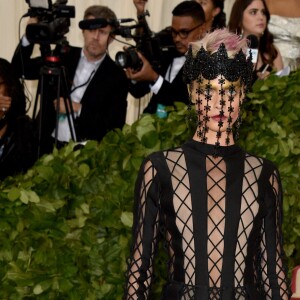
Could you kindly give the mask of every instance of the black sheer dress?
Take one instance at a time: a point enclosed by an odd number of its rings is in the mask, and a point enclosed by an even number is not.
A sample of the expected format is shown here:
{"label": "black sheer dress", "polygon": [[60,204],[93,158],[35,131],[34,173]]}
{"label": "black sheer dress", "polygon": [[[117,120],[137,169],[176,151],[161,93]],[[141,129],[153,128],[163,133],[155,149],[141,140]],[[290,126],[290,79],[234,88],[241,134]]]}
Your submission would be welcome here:
{"label": "black sheer dress", "polygon": [[267,160],[248,154],[236,145],[218,148],[218,157],[213,156],[216,146],[201,143],[190,139],[180,148],[152,154],[144,161],[138,177],[136,187],[132,250],[128,266],[126,288],[124,299],[150,299],[154,260],[158,241],[163,236],[169,256],[168,273],[168,282],[163,291],[162,299],[174,300],[239,299],[288,299],[289,289],[283,257],[281,223],[282,225],[282,194],[279,173],[272,163]]}

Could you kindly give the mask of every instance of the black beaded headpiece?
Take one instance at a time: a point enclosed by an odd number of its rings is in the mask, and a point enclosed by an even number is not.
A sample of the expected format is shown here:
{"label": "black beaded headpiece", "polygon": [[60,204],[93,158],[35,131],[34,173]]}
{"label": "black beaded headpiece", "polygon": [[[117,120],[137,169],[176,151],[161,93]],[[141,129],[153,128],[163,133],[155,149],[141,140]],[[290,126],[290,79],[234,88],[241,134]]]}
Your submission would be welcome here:
{"label": "black beaded headpiece", "polygon": [[[238,129],[241,122],[240,110],[242,102],[241,96],[247,92],[250,87],[252,80],[253,65],[251,61],[251,55],[247,58],[242,49],[233,56],[234,57],[230,59],[224,43],[221,43],[217,52],[211,53],[205,50],[203,45],[196,54],[193,54],[193,49],[191,45],[186,56],[186,61],[183,70],[183,76],[185,81],[190,87],[190,104],[189,108],[191,111],[192,97],[192,91],[195,90],[198,96],[195,101],[197,105],[197,122],[198,128],[197,133],[200,141],[206,143],[209,129],[207,125],[210,119],[212,93],[210,81],[218,78],[218,82],[220,86],[219,95],[219,105],[221,108],[219,112],[220,117],[218,123],[219,130],[216,134],[217,141],[215,144],[215,156],[218,156],[218,149],[222,132],[222,127],[226,126],[226,137],[225,142],[227,146],[231,143],[230,138],[233,128],[233,121],[232,114],[234,111],[232,104],[236,96],[236,91],[235,87],[237,82],[244,90],[240,89],[238,118],[234,125]],[[231,83],[226,93],[224,88],[225,80]],[[236,138],[238,138],[238,130],[235,130]],[[205,79],[206,84],[202,85]],[[226,124],[223,119],[226,119]]]}
{"label": "black beaded headpiece", "polygon": [[201,76],[207,80],[211,80],[216,78],[220,75],[224,76],[225,79],[231,82],[235,82],[240,78],[244,84],[246,88],[249,88],[252,80],[253,65],[251,61],[251,55],[247,58],[241,49],[233,58],[229,58],[225,45],[222,43],[219,48],[217,52],[209,54],[202,46],[194,58],[192,49],[191,45],[186,56],[186,61],[183,70],[183,76],[186,83],[189,84]]}

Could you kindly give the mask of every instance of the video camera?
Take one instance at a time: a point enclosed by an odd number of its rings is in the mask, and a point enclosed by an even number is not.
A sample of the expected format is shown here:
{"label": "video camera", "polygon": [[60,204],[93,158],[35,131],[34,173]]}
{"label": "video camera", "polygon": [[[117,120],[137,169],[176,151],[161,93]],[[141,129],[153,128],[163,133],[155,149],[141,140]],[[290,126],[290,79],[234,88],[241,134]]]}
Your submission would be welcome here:
{"label": "video camera", "polygon": [[69,32],[70,18],[75,18],[75,7],[66,5],[67,0],[57,0],[53,5],[51,0],[25,0],[29,6],[29,10],[25,16],[37,17],[39,23],[32,23],[27,25],[26,30],[26,36],[31,43],[48,44],[58,44],[65,39],[64,35]]}
{"label": "video camera", "polygon": [[[159,70],[163,59],[163,54],[167,52],[170,48],[175,48],[173,42],[172,38],[171,33],[168,29],[162,31],[157,34],[153,33],[150,29],[146,21],[145,16],[148,15],[149,17],[149,13],[147,10],[144,15],[140,16],[137,24],[130,26],[123,26],[119,24],[112,34],[121,36],[125,38],[132,38],[136,43],[136,45],[128,47],[125,51],[120,51],[116,53],[115,60],[116,64],[124,68],[131,68],[135,70],[140,70],[143,64],[137,53],[137,52],[141,52],[149,62],[155,70]],[[123,19],[127,21],[133,19]]]}

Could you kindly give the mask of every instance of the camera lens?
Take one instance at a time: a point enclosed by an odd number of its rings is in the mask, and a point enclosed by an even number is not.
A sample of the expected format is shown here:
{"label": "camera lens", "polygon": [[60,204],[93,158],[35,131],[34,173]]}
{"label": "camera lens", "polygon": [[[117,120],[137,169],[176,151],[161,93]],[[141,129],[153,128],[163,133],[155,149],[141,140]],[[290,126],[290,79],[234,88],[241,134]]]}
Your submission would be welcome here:
{"label": "camera lens", "polygon": [[118,65],[123,68],[127,68],[128,66],[126,53],[119,51],[121,52],[117,52],[115,59],[117,64]]}
{"label": "camera lens", "polygon": [[122,51],[118,52],[117,53],[115,57],[116,64],[123,68],[131,68],[135,70],[139,70],[142,66],[143,63],[142,62],[137,53],[135,48],[130,48],[123,52]]}

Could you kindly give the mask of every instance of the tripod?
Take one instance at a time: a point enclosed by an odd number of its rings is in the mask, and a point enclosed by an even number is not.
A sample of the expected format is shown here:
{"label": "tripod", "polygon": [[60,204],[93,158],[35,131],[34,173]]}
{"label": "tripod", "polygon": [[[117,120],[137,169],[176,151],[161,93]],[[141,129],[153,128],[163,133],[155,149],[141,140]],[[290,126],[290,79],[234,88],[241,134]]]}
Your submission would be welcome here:
{"label": "tripod", "polygon": [[[34,105],[33,114],[33,119],[37,121],[38,133],[38,158],[40,157],[42,145],[47,144],[47,138],[52,134],[49,130],[53,124],[53,111],[54,107],[53,102],[53,96],[57,99],[55,108],[56,114],[54,135],[55,147],[58,143],[58,134],[60,114],[60,98],[63,98],[67,118],[72,140],[76,142],[76,135],[74,125],[74,112],[70,97],[65,67],[60,64],[60,58],[57,56],[47,56],[45,60],[46,63],[40,68],[40,75],[37,92]],[[38,98],[40,98],[40,108],[38,116],[37,114],[37,108]]]}

